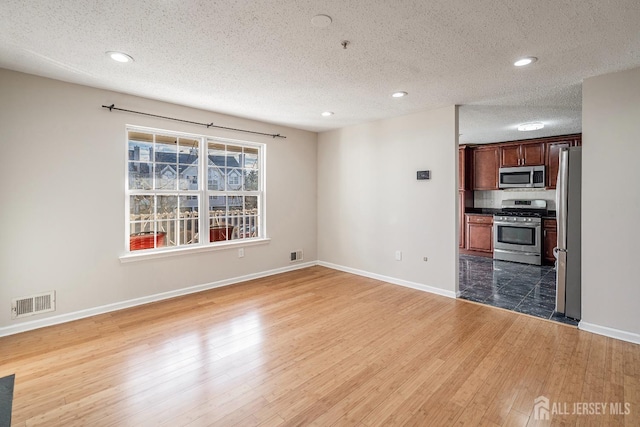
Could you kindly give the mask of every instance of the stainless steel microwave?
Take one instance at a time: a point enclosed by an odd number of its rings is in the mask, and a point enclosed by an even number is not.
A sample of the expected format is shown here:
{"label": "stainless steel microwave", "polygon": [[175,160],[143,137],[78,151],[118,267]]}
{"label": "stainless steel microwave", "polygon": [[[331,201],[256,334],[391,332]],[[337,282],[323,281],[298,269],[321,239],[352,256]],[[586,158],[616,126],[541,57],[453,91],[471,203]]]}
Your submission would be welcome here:
{"label": "stainless steel microwave", "polygon": [[518,167],[499,168],[499,188],[545,188],[545,166],[522,166]]}

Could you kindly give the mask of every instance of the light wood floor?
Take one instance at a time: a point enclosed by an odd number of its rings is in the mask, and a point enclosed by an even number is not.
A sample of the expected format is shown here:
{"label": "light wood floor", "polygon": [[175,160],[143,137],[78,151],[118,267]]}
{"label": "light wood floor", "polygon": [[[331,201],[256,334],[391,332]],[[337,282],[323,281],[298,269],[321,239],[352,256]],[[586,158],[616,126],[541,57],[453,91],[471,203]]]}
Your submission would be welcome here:
{"label": "light wood floor", "polygon": [[[553,425],[640,425],[640,346],[584,332],[571,327],[502,310],[425,293],[320,267],[314,267],[0,339],[0,376],[16,373],[13,420],[15,426],[104,426],[176,426],[379,425],[547,425],[534,418],[534,399],[540,395],[549,398],[551,407],[572,413],[575,402],[606,402],[607,415],[551,415]],[[629,416],[610,415],[610,403],[631,404]],[[583,411],[590,406],[575,406]]]}

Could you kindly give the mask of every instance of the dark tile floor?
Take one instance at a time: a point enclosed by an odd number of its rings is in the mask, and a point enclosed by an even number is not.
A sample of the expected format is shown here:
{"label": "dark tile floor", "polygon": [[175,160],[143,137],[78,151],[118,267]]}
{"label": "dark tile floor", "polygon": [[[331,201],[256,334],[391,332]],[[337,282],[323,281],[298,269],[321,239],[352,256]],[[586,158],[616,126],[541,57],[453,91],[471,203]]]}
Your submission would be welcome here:
{"label": "dark tile floor", "polygon": [[459,255],[459,284],[460,298],[519,312],[572,325],[577,325],[577,321],[554,312],[555,304],[555,269],[551,266],[537,266],[504,261],[500,261],[489,258],[466,255]]}

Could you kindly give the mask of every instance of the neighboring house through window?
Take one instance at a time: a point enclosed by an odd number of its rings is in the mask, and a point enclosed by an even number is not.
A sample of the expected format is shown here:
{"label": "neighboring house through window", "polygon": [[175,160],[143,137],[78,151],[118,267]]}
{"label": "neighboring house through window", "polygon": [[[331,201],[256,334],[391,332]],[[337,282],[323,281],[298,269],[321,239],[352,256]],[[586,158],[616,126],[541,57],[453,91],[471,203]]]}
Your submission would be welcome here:
{"label": "neighboring house through window", "polygon": [[234,170],[230,170],[228,176],[228,181],[230,188],[238,188],[240,185],[240,174],[238,171]]}
{"label": "neighboring house through window", "polygon": [[128,244],[129,251],[210,244],[223,241],[264,237],[263,191],[262,186],[264,169],[262,165],[264,146],[260,144],[222,140],[199,135],[190,135],[131,127],[128,130],[127,189],[126,193]]}

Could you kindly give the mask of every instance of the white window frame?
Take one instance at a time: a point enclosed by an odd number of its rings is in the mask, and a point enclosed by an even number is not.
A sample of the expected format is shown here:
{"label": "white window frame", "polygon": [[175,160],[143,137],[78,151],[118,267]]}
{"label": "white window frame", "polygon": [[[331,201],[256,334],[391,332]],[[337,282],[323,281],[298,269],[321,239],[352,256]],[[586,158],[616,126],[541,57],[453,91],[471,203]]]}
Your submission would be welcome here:
{"label": "white window frame", "polygon": [[[124,253],[120,257],[121,262],[126,262],[138,259],[144,259],[221,249],[226,249],[266,243],[270,240],[267,236],[266,217],[265,208],[266,144],[242,140],[214,137],[207,135],[197,134],[131,125],[126,125],[125,132],[125,243]],[[197,139],[199,145],[198,190],[163,190],[155,189],[147,190],[129,189],[129,132],[138,132],[180,138]],[[168,194],[181,196],[198,195],[199,199],[198,209],[199,215],[198,220],[199,242],[195,243],[149,249],[136,250],[130,251],[130,196],[139,194]],[[258,150],[258,189],[254,191],[236,190],[226,189],[222,191],[209,190],[208,181],[208,146],[210,142],[254,149]],[[209,242],[209,228],[210,220],[209,197],[218,195],[257,196],[258,218],[257,236],[213,242]],[[242,184],[244,165],[241,165],[239,178]],[[220,178],[223,182],[227,182],[227,178],[224,174]],[[154,163],[152,158],[148,163]],[[152,177],[156,174],[153,170]]]}

